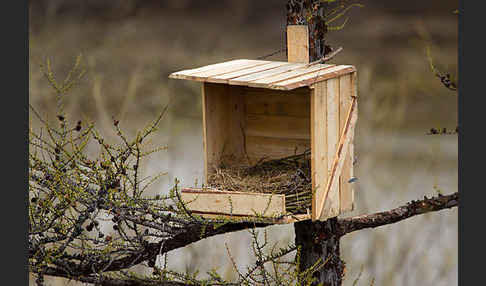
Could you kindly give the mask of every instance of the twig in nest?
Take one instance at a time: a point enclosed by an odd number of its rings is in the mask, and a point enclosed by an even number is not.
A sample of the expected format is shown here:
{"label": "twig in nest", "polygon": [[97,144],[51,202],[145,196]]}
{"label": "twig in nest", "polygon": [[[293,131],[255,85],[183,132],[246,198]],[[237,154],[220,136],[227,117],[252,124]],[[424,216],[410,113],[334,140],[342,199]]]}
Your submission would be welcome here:
{"label": "twig in nest", "polygon": [[328,61],[338,54],[338,53],[342,51],[343,49],[344,48],[340,47],[339,48],[333,51],[329,54],[327,56],[323,57],[320,59],[310,63],[305,67],[309,67],[313,65],[318,64],[324,63]]}

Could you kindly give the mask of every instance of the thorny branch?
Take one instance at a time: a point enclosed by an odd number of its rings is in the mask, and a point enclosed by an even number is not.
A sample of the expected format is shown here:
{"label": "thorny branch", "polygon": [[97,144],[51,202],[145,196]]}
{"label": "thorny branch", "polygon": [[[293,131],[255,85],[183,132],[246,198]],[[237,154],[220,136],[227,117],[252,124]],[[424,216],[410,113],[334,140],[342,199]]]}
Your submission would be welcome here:
{"label": "thorny branch", "polygon": [[[450,90],[457,92],[457,77],[453,76],[448,72],[442,72],[434,65],[430,50],[430,47],[426,47],[426,54],[429,64],[430,69],[434,74],[441,82],[443,86]],[[437,134],[444,135],[444,134],[457,135],[459,132],[459,125],[453,130],[449,130],[446,128],[441,128],[437,129],[435,128],[431,128],[427,135],[439,135]]]}

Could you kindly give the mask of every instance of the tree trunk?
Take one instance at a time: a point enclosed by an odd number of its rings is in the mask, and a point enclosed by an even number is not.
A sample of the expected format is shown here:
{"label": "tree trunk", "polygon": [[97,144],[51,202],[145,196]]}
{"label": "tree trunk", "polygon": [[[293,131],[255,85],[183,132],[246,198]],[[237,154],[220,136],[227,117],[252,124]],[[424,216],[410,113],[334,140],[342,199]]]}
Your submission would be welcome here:
{"label": "tree trunk", "polygon": [[327,4],[318,0],[288,0],[287,5],[287,25],[308,25],[309,31],[309,58],[311,62],[320,59],[330,52],[330,46],[325,45],[325,36],[327,32],[327,28],[324,17]]}
{"label": "tree trunk", "polygon": [[[324,266],[318,269],[312,274],[315,279],[314,285],[320,284],[326,286],[341,286],[345,263],[340,258],[340,238],[337,227],[337,218],[332,218],[324,222],[313,222],[309,220],[298,222],[294,224],[296,245],[300,247],[300,269],[303,270],[313,266],[320,258]],[[330,47],[325,44],[325,36],[327,32],[327,28],[324,17],[327,4],[317,0],[288,0],[287,5],[287,25],[308,25],[309,31],[309,59],[311,62],[320,59],[330,52]]]}
{"label": "tree trunk", "polygon": [[340,236],[338,235],[337,218],[332,218],[322,222],[313,222],[309,220],[298,222],[294,224],[295,234],[295,244],[300,247],[300,269],[304,270],[315,265],[321,259],[320,265],[324,264],[324,266],[317,269],[311,276],[316,279],[312,285],[317,285],[321,282],[323,286],[341,286],[345,263],[340,258]]}

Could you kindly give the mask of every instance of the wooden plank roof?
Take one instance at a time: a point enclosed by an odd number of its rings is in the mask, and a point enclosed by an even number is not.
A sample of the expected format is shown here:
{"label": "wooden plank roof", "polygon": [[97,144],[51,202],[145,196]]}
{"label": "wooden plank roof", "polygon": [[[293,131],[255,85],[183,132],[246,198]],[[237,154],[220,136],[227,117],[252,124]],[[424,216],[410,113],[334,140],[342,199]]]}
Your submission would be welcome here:
{"label": "wooden plank roof", "polygon": [[301,87],[313,85],[315,83],[346,74],[351,73],[355,71],[355,67],[348,65],[318,64],[310,65],[303,63],[295,63],[272,61],[237,59],[192,69],[175,72],[169,75],[169,78],[191,80],[204,82],[221,83],[231,85],[235,85],[264,88],[280,90],[290,90]]}

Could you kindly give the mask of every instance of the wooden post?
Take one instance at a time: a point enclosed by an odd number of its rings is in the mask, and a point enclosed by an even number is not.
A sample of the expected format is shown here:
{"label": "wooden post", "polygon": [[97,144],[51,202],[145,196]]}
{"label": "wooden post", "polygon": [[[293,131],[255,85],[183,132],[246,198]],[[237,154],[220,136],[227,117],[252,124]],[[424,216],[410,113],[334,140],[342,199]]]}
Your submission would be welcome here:
{"label": "wooden post", "polygon": [[[340,238],[336,233],[335,225],[337,220],[335,217],[324,221],[314,221],[308,220],[294,223],[295,235],[295,244],[301,248],[300,268],[303,270],[311,266],[320,259],[327,261],[325,265],[314,272],[312,275],[317,280],[311,285],[341,286],[344,273],[344,263],[340,258]],[[298,23],[309,24],[308,33],[308,61],[314,61],[323,57],[327,52],[325,41],[325,37],[327,29],[322,17],[327,7],[327,3],[316,0],[289,0],[287,3],[287,25],[291,27]],[[289,29],[287,29],[288,57],[288,62],[295,59],[290,57],[293,44],[289,45]],[[312,14],[312,16],[309,23],[305,15]],[[318,10],[312,10],[308,7],[315,7],[317,4]]]}
{"label": "wooden post", "polygon": [[309,34],[307,25],[287,25],[287,44],[288,62],[303,63],[309,63]]}
{"label": "wooden post", "polygon": [[287,9],[287,25],[308,25],[308,42],[309,58],[310,62],[320,59],[330,52],[330,46],[325,45],[325,41],[327,30],[327,26],[325,20],[325,14],[328,4],[326,1],[316,0],[288,0],[286,7]]}

